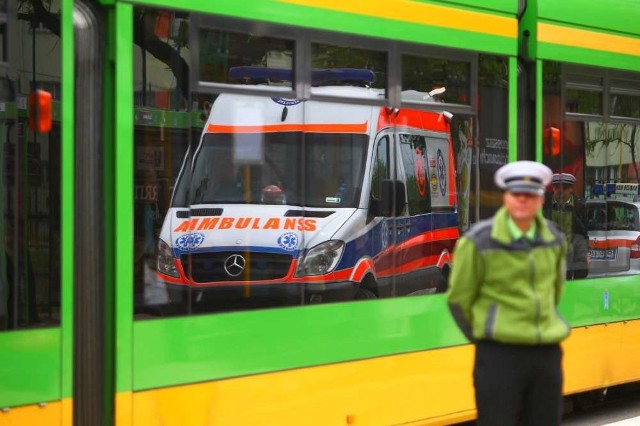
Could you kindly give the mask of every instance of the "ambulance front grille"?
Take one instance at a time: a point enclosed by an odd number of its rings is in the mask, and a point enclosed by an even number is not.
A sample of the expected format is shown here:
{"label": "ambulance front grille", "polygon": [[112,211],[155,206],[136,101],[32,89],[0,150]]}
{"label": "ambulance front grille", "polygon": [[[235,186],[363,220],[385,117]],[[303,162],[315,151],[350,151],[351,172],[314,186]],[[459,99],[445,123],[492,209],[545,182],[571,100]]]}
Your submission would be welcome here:
{"label": "ambulance front grille", "polygon": [[211,253],[184,254],[180,258],[184,269],[187,276],[196,283],[240,281],[260,281],[282,279],[288,274],[292,260],[292,255],[255,252],[219,252]]}

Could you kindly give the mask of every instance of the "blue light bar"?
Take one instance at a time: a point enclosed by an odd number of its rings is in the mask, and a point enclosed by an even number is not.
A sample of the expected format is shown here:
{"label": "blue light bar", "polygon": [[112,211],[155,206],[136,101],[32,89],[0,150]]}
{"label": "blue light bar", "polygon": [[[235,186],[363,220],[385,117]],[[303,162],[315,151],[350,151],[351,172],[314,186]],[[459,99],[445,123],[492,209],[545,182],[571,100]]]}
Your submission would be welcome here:
{"label": "blue light bar", "polygon": [[611,196],[612,194],[621,195],[640,195],[640,185],[636,183],[607,183],[605,184],[594,184],[591,192],[595,195],[602,195]]}
{"label": "blue light bar", "polygon": [[604,195],[609,196],[614,193],[615,193],[615,183],[608,183],[606,184],[594,184],[593,188],[592,189],[592,194],[595,195]]}
{"label": "blue light bar", "polygon": [[[365,69],[341,68],[332,68],[334,69],[316,70],[312,70],[312,83],[343,82],[373,83],[375,80],[375,72]],[[229,69],[229,78],[232,80],[262,80],[285,81],[293,81],[293,75],[292,70],[261,67],[255,66],[241,66],[237,67],[233,67]]]}
{"label": "blue light bar", "polygon": [[375,80],[375,74],[373,71],[366,69],[340,68],[332,68],[334,69],[320,70],[312,70],[312,79],[313,83],[338,81],[343,82],[349,81],[358,82],[373,83]]}

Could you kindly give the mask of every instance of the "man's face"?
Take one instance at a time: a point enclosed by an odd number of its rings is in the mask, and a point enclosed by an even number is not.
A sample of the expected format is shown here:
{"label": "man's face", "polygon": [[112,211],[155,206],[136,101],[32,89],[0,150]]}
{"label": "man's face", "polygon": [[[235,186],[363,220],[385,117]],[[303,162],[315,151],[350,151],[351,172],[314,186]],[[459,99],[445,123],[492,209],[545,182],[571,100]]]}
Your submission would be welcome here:
{"label": "man's face", "polygon": [[565,184],[553,184],[554,197],[558,202],[563,203],[569,200],[570,196],[573,191],[573,185]]}
{"label": "man's face", "polygon": [[536,195],[528,193],[520,193],[508,191],[504,193],[503,202],[509,214],[514,221],[533,221],[539,210],[541,209],[544,202],[544,196]]}

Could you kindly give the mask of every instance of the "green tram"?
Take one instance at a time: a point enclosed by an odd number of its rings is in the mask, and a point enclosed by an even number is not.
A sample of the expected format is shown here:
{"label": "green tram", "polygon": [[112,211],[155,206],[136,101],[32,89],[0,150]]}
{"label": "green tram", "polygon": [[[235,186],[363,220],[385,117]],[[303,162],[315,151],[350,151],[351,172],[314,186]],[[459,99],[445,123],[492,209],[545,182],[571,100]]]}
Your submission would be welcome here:
{"label": "green tram", "polygon": [[[637,197],[640,130],[640,9],[623,0],[485,0],[397,0],[358,2],[319,0],[267,0],[250,2],[8,0],[0,2],[0,176],[2,253],[0,257],[0,425],[205,425],[293,424],[342,425],[447,424],[473,419],[472,348],[451,321],[443,296],[456,238],[475,222],[494,213],[501,199],[491,176],[500,165],[518,159],[535,159],[576,178],[573,194],[589,212],[590,200],[608,201],[602,184],[620,183]],[[567,397],[640,380],[640,287],[633,265],[640,251],[632,223],[639,212],[627,210],[628,228],[619,228],[606,215],[588,226],[592,272],[567,282],[560,309],[574,329],[564,345],[565,393]],[[213,195],[221,180],[235,194]]]}

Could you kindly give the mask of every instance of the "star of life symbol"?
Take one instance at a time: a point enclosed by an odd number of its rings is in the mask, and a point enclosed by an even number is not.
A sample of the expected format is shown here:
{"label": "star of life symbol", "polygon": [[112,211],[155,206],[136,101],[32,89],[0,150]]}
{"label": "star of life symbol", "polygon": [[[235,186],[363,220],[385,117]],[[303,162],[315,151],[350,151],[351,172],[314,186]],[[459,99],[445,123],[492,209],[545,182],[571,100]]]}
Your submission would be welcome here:
{"label": "star of life symbol", "polygon": [[294,251],[298,246],[299,241],[298,236],[294,233],[285,233],[278,237],[277,242],[280,247],[287,251]]}
{"label": "star of life symbol", "polygon": [[189,251],[193,250],[200,246],[204,241],[205,237],[203,233],[189,233],[181,236],[177,238],[175,243],[176,247],[182,250]]}
{"label": "star of life symbol", "polygon": [[387,221],[386,220],[382,222],[381,233],[381,238],[382,248],[383,250],[387,248],[388,244],[388,240],[389,234]]}
{"label": "star of life symbol", "polygon": [[438,176],[440,187],[441,194],[444,196],[446,193],[446,167],[443,156],[442,151],[438,148],[437,155],[437,168]]}

